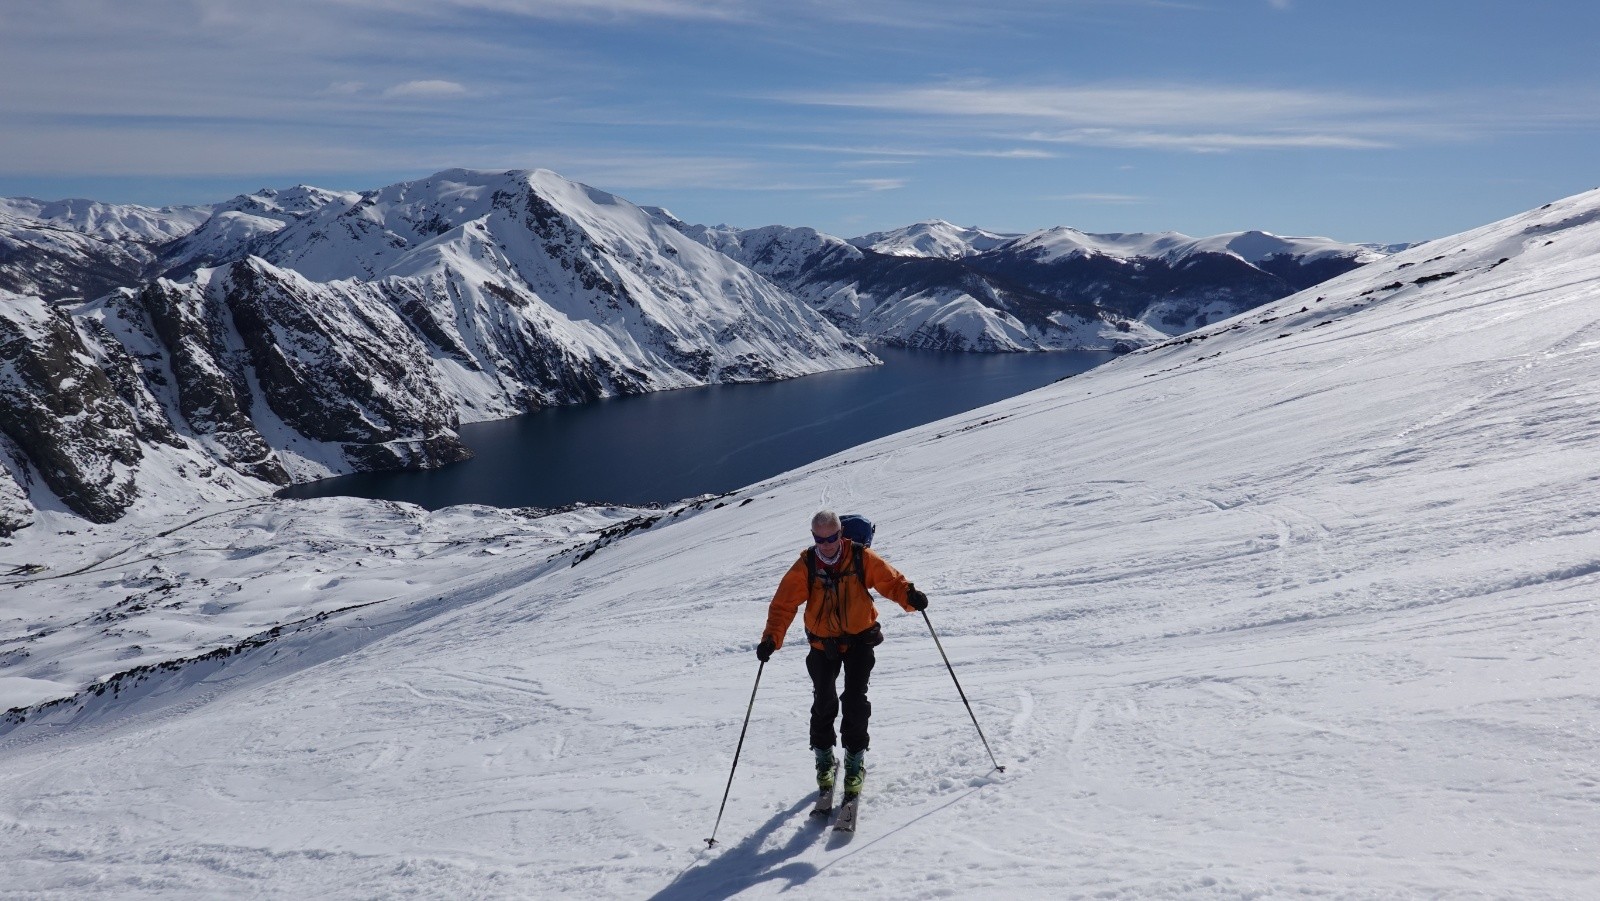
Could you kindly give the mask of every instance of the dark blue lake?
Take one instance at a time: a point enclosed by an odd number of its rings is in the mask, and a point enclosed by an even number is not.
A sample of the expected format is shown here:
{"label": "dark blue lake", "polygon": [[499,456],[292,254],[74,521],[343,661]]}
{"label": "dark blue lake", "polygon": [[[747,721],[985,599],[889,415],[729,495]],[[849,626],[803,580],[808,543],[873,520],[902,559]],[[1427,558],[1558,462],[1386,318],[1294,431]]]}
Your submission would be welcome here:
{"label": "dark blue lake", "polygon": [[579,501],[625,504],[666,503],[696,495],[734,490],[873,439],[979,407],[1087,370],[1112,358],[1109,352],[969,354],[875,348],[885,365],[770,383],[711,386],[612,399],[545,410],[505,420],[463,425],[459,432],[477,458],[436,470],[356,474],[290,487],[279,496],[305,498],[344,495],[409,502],[433,509],[456,504],[555,507]]}

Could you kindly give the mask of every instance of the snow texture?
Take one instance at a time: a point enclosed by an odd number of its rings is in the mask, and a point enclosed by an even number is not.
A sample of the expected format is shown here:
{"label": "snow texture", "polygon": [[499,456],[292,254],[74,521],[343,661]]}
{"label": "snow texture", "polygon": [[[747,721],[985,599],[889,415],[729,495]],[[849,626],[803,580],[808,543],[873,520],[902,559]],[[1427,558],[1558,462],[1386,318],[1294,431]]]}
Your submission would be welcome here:
{"label": "snow texture", "polygon": [[[0,688],[17,705],[75,691],[67,702],[11,712],[0,740],[0,865],[12,897],[589,897],[679,899],[784,897],[967,898],[1595,897],[1600,894],[1600,683],[1593,662],[1600,649],[1600,191],[1404,252],[1287,299],[1009,401],[876,441],[727,496],[656,511],[574,511],[543,520],[469,507],[435,513],[349,500],[206,507],[201,522],[138,516],[71,535],[53,512],[10,542]],[[757,669],[752,653],[776,579],[805,542],[809,515],[821,506],[873,516],[879,550],[931,596],[928,614],[1005,773],[995,773],[922,620],[883,603],[864,814],[854,838],[832,837],[807,822],[812,775],[804,725],[810,686],[793,645],[765,666],[715,849],[706,848]]]}

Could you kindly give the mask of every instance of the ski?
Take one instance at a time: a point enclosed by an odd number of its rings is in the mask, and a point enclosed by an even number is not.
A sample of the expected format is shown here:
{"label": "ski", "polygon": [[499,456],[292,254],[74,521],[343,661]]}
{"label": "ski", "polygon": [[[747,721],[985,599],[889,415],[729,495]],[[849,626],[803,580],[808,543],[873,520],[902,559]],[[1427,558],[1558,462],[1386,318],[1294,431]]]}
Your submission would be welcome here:
{"label": "ski", "polygon": [[860,794],[845,794],[839,808],[838,814],[835,820],[833,831],[837,833],[853,833],[856,828]]}
{"label": "ski", "polygon": [[834,768],[834,784],[825,789],[819,789],[816,804],[810,816],[819,819],[825,818],[831,815],[834,809],[835,787],[838,782],[840,764],[836,762]]}

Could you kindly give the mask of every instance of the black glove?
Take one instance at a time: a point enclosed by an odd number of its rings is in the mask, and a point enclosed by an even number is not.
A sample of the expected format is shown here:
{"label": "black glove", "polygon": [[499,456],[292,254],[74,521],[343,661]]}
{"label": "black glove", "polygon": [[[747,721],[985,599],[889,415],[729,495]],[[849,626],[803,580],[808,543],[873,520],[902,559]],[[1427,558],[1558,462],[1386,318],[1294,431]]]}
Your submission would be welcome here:
{"label": "black glove", "polygon": [[907,598],[908,603],[913,610],[918,611],[924,611],[928,605],[928,597],[913,585],[908,587]]}
{"label": "black glove", "polygon": [[775,643],[770,636],[764,636],[757,648],[756,653],[758,660],[764,663],[768,661],[773,653],[776,649]]}

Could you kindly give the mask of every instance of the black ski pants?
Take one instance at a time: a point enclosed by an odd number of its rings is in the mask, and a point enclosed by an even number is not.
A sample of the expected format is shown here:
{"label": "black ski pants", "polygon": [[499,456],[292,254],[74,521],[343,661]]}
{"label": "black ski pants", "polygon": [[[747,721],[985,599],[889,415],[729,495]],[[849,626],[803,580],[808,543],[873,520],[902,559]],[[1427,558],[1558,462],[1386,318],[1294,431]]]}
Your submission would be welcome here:
{"label": "black ski pants", "polygon": [[[815,687],[810,724],[810,744],[816,748],[830,748],[836,744],[834,721],[843,707],[843,717],[841,729],[844,749],[848,752],[867,751],[869,743],[868,723],[872,711],[867,695],[870,674],[875,664],[874,648],[858,642],[841,654],[830,657],[826,652],[813,648],[806,658],[806,666]],[[837,680],[842,668],[844,676],[844,689],[841,695],[838,690]]]}

